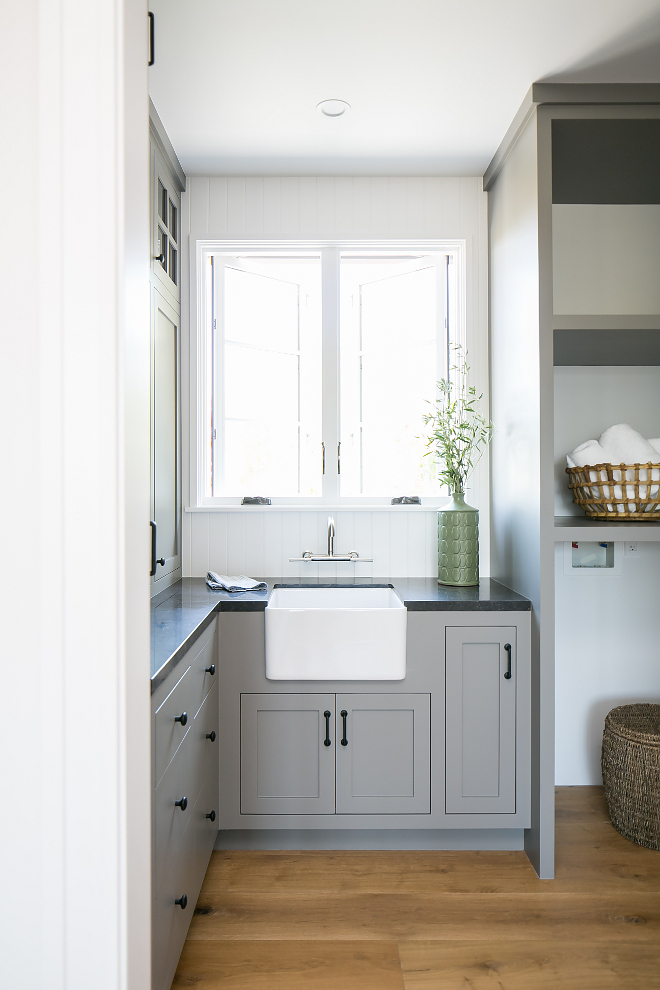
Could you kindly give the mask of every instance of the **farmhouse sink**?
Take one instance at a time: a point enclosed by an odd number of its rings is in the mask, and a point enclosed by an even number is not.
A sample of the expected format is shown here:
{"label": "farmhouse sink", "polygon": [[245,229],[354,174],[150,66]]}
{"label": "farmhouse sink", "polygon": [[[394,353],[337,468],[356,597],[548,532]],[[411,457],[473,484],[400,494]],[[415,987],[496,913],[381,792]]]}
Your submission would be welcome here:
{"label": "farmhouse sink", "polygon": [[275,588],[265,610],[266,678],[276,680],[341,680],[403,680],[406,673],[406,643],[407,609],[391,588],[355,587],[329,588]]}

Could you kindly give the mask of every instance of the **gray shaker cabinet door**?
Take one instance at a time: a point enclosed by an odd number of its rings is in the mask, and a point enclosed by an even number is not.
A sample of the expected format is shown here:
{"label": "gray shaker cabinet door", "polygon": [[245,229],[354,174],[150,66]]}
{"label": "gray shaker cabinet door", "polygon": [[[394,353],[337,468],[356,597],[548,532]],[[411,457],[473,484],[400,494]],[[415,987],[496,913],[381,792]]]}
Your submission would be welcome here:
{"label": "gray shaker cabinet door", "polygon": [[336,696],[336,810],[338,814],[430,814],[430,694],[356,694]]}
{"label": "gray shaker cabinet door", "polygon": [[[335,814],[335,740],[334,736],[335,694],[241,694],[241,814]],[[326,745],[326,721],[329,727],[330,745]],[[326,711],[330,713],[327,721],[324,715]]]}
{"label": "gray shaker cabinet door", "polygon": [[[516,627],[446,627],[446,814],[492,813],[513,814],[516,809]],[[511,645],[511,678],[506,677],[509,661],[505,644]]]}

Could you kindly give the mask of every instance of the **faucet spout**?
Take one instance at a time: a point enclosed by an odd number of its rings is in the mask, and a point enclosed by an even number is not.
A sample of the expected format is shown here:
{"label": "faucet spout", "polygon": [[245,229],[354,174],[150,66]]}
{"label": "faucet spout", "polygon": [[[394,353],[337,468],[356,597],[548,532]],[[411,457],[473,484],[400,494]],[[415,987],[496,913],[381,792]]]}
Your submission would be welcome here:
{"label": "faucet spout", "polygon": [[328,557],[334,556],[334,547],[335,527],[334,518],[331,516],[328,517],[327,552]]}
{"label": "faucet spout", "polygon": [[344,554],[335,554],[334,549],[335,525],[334,518],[330,515],[328,519],[327,542],[327,554],[317,554],[310,551],[305,551],[301,557],[289,558],[289,562],[305,561],[314,562],[326,561],[339,562],[355,562],[359,560],[363,562],[373,562],[372,558],[360,558],[358,553],[354,550]]}

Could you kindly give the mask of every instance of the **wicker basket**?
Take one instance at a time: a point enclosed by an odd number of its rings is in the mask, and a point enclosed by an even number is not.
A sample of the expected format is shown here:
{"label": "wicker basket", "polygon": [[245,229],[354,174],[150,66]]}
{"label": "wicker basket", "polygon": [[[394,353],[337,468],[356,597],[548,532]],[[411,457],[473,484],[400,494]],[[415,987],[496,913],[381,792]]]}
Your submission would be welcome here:
{"label": "wicker basket", "polygon": [[573,502],[583,508],[587,516],[594,519],[619,521],[626,520],[660,522],[660,464],[651,462],[644,464],[600,464],[565,468],[569,478],[568,486],[573,494]]}
{"label": "wicker basket", "polygon": [[647,848],[660,850],[660,704],[636,704],[618,707],[610,711],[605,720],[602,751],[602,771],[606,797],[611,820],[618,832],[631,841]]}

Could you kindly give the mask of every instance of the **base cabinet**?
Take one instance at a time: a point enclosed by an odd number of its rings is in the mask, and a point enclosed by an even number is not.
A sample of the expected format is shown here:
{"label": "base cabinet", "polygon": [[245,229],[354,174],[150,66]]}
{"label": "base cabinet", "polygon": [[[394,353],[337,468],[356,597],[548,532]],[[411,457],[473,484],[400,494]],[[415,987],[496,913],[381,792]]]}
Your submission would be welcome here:
{"label": "base cabinet", "polygon": [[152,808],[153,824],[152,889],[152,990],[169,990],[216,837],[219,808],[219,689],[216,680],[214,624],[200,638],[153,697],[152,733],[154,790]]}
{"label": "base cabinet", "polygon": [[426,694],[247,694],[241,694],[241,814],[424,814],[430,813],[430,696]]}
{"label": "base cabinet", "polygon": [[445,780],[446,814],[514,814],[516,810],[516,731],[517,647],[515,627],[466,627],[446,628],[446,704],[445,737],[446,771]]}
{"label": "base cabinet", "polygon": [[346,694],[336,696],[336,814],[430,814],[430,694]]}
{"label": "base cabinet", "polygon": [[[221,786],[223,801],[219,822],[221,831],[330,830],[448,830],[447,841],[461,848],[460,830],[474,830],[475,841],[496,842],[475,831],[530,828],[531,786],[531,704],[530,614],[529,610],[456,611],[409,610],[407,620],[407,667],[404,681],[325,682],[269,681],[266,676],[263,613],[222,613],[218,616],[222,660],[220,668]],[[253,841],[279,841],[274,835]],[[502,848],[514,840],[505,836]]]}

